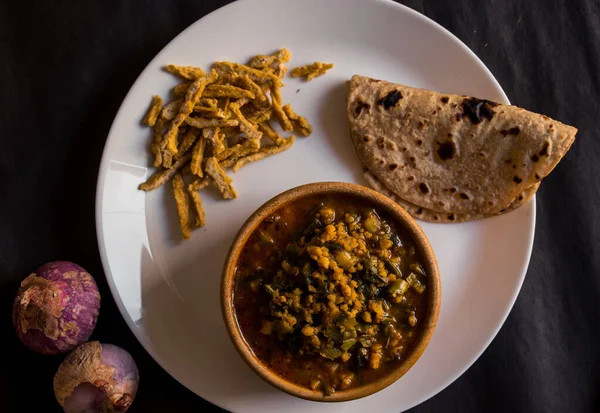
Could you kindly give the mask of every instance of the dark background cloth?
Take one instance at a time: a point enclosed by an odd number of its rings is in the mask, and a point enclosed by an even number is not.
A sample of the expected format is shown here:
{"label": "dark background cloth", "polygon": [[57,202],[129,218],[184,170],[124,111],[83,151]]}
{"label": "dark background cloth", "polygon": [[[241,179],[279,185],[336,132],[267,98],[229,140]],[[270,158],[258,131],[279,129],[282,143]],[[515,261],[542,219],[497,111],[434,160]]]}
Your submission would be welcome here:
{"label": "dark background cloth", "polygon": [[[175,36],[194,21],[225,4],[226,0],[0,1],[0,336],[5,354],[0,362],[0,412],[61,411],[53,396],[52,378],[62,358],[33,355],[17,341],[10,320],[12,299],[20,281],[42,263],[62,258],[79,263],[97,278],[103,299],[102,310],[93,339],[119,345],[131,351],[141,371],[142,385],[130,412],[181,411],[220,411],[179,384],[155,363],[131,334],[116,307],[105,281],[96,242],[94,216],[96,179],[102,151],[111,122],[126,93],[146,64]],[[462,377],[432,399],[415,408],[412,412],[600,412],[600,181],[596,174],[600,154],[598,118],[600,114],[600,2],[596,0],[403,0],[405,4],[442,24],[476,53],[496,76],[512,103],[579,127],[580,131],[572,149],[538,191],[536,234],[532,258],[522,291],[504,326],[484,354]]]}

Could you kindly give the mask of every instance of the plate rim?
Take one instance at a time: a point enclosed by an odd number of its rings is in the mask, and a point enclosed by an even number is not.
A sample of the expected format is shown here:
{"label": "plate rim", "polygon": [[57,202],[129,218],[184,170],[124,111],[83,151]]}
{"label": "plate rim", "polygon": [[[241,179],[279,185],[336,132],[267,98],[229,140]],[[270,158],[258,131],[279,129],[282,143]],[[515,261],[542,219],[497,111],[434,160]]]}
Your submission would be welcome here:
{"label": "plate rim", "polygon": [[[157,355],[141,330],[135,323],[129,314],[118,291],[109,263],[103,231],[103,213],[102,206],[104,198],[104,188],[109,164],[108,149],[113,136],[115,125],[124,112],[124,102],[128,99],[135,87],[153,64],[173,42],[204,20],[225,12],[230,8],[236,7],[240,3],[249,3],[258,0],[237,0],[220,7],[201,17],[193,22],[168,41],[145,66],[125,94],[109,128],[102,152],[97,178],[95,200],[95,220],[97,244],[106,281],[112,296],[123,319],[132,333],[145,350],[159,366],[181,385],[202,399],[224,410],[228,409],[210,397],[201,396],[175,376],[162,358]],[[527,241],[528,249],[522,272],[507,303],[509,304],[487,340],[479,351],[472,354],[471,359],[460,371],[429,392],[425,396],[409,404],[407,410],[421,404],[437,395],[466,373],[488,348],[506,322],[520,292],[530,264],[536,232],[537,194],[530,201],[532,211],[530,220],[531,232]],[[418,19],[450,38],[471,57],[488,76],[505,104],[510,104],[508,97],[497,79],[483,61],[459,38],[439,23],[419,12],[405,5],[392,0],[362,0],[366,2],[378,3],[391,7],[396,7],[413,18]]]}

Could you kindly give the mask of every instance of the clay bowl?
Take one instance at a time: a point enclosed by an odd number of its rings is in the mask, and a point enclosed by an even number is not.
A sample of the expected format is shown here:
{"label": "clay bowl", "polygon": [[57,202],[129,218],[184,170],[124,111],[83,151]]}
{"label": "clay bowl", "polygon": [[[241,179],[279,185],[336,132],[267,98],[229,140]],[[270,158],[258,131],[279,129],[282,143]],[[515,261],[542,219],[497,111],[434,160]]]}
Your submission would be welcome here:
{"label": "clay bowl", "polygon": [[[221,288],[221,307],[226,327],[234,345],[244,361],[264,380],[279,389],[299,398],[322,402],[339,402],[352,400],[364,397],[380,391],[393,383],[406,373],[417,361],[427,347],[437,322],[441,300],[441,283],[436,258],[426,237],[416,222],[405,210],[388,198],[373,190],[354,184],[335,182],[324,182],[304,185],[289,190],[278,195],[264,204],[244,223],[230,248],[223,270]],[[338,390],[332,395],[325,397],[321,391],[309,389],[288,381],[274,373],[257,358],[245,340],[237,324],[233,302],[235,270],[241,251],[250,236],[264,219],[288,203],[301,202],[303,198],[322,194],[352,196],[372,204],[375,209],[386,211],[389,218],[408,230],[423,260],[422,264],[429,278],[426,291],[428,295],[428,307],[425,319],[420,318],[420,334],[413,343],[412,349],[396,368],[378,380],[345,390]]]}

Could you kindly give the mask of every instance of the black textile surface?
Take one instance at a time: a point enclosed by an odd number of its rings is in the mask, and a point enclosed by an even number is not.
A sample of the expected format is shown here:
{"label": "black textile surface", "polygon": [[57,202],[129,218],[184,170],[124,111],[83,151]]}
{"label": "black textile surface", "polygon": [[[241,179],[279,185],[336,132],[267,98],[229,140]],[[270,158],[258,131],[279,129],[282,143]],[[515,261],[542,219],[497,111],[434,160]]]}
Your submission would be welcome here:
{"label": "black textile surface", "polygon": [[[184,412],[219,410],[183,387],[158,366],[135,339],[118,312],[105,281],[96,242],[94,218],[95,186],[100,158],[109,127],[124,96],[143,68],[173,37],[197,19],[225,4],[226,0],[202,0],[17,1],[0,1],[0,292],[0,332],[6,357],[0,362],[0,412],[60,412],[52,394],[52,378],[62,357],[35,356],[19,343],[10,324],[11,303],[19,282],[37,266],[60,257],[79,263],[97,277],[103,299],[103,308],[93,339],[125,346],[134,355],[144,380],[131,412],[177,411]],[[600,103],[600,3],[596,0],[405,0],[405,4],[445,26],[477,54],[497,78],[513,103],[580,128],[574,147],[539,189],[536,235],[531,264],[520,295],[504,326],[485,353],[462,377],[432,399],[413,409],[418,412],[600,412],[600,215],[600,180],[596,174],[600,156]]]}

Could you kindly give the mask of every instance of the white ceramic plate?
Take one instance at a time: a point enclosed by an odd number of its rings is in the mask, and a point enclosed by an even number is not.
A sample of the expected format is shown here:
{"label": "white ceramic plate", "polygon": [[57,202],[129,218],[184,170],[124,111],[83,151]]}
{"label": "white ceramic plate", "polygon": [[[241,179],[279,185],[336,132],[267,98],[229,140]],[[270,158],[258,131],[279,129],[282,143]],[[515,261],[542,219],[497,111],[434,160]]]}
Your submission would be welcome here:
{"label": "white ceramic plate", "polygon": [[[240,412],[358,412],[369,411],[398,413],[432,397],[456,379],[477,359],[497,333],[513,305],[525,275],[531,251],[535,224],[535,201],[504,216],[466,224],[443,225],[422,224],[436,252],[442,276],[443,298],[439,322],[430,344],[420,361],[394,385],[366,399],[338,404],[321,404],[297,399],[275,389],[259,379],[241,360],[226,334],[219,306],[220,273],[228,247],[240,226],[256,208],[275,195],[294,186],[315,181],[335,180],[362,183],[361,167],[351,145],[345,118],[345,81],[355,73],[451,93],[469,94],[507,103],[507,98],[489,71],[467,47],[440,26],[412,10],[387,0],[243,0],[218,10],[189,27],[160,52],[135,82],[116,116],[107,141],[99,175],[97,198],[98,240],[107,279],[125,320],[145,348],[171,375],[200,396],[228,410]],[[270,52],[283,46],[293,51],[292,67],[318,61],[335,62],[333,71],[308,83],[286,77],[282,98],[312,122],[315,132],[307,139],[300,138],[291,150],[248,166],[233,176],[239,199],[225,202],[209,191],[204,196],[208,226],[193,232],[191,240],[182,243],[178,228],[171,186],[146,194],[136,187],[150,175],[148,151],[150,132],[139,124],[153,94],[165,96],[177,80],[160,68],[169,63],[207,67],[216,60],[244,61],[253,54]]]}

